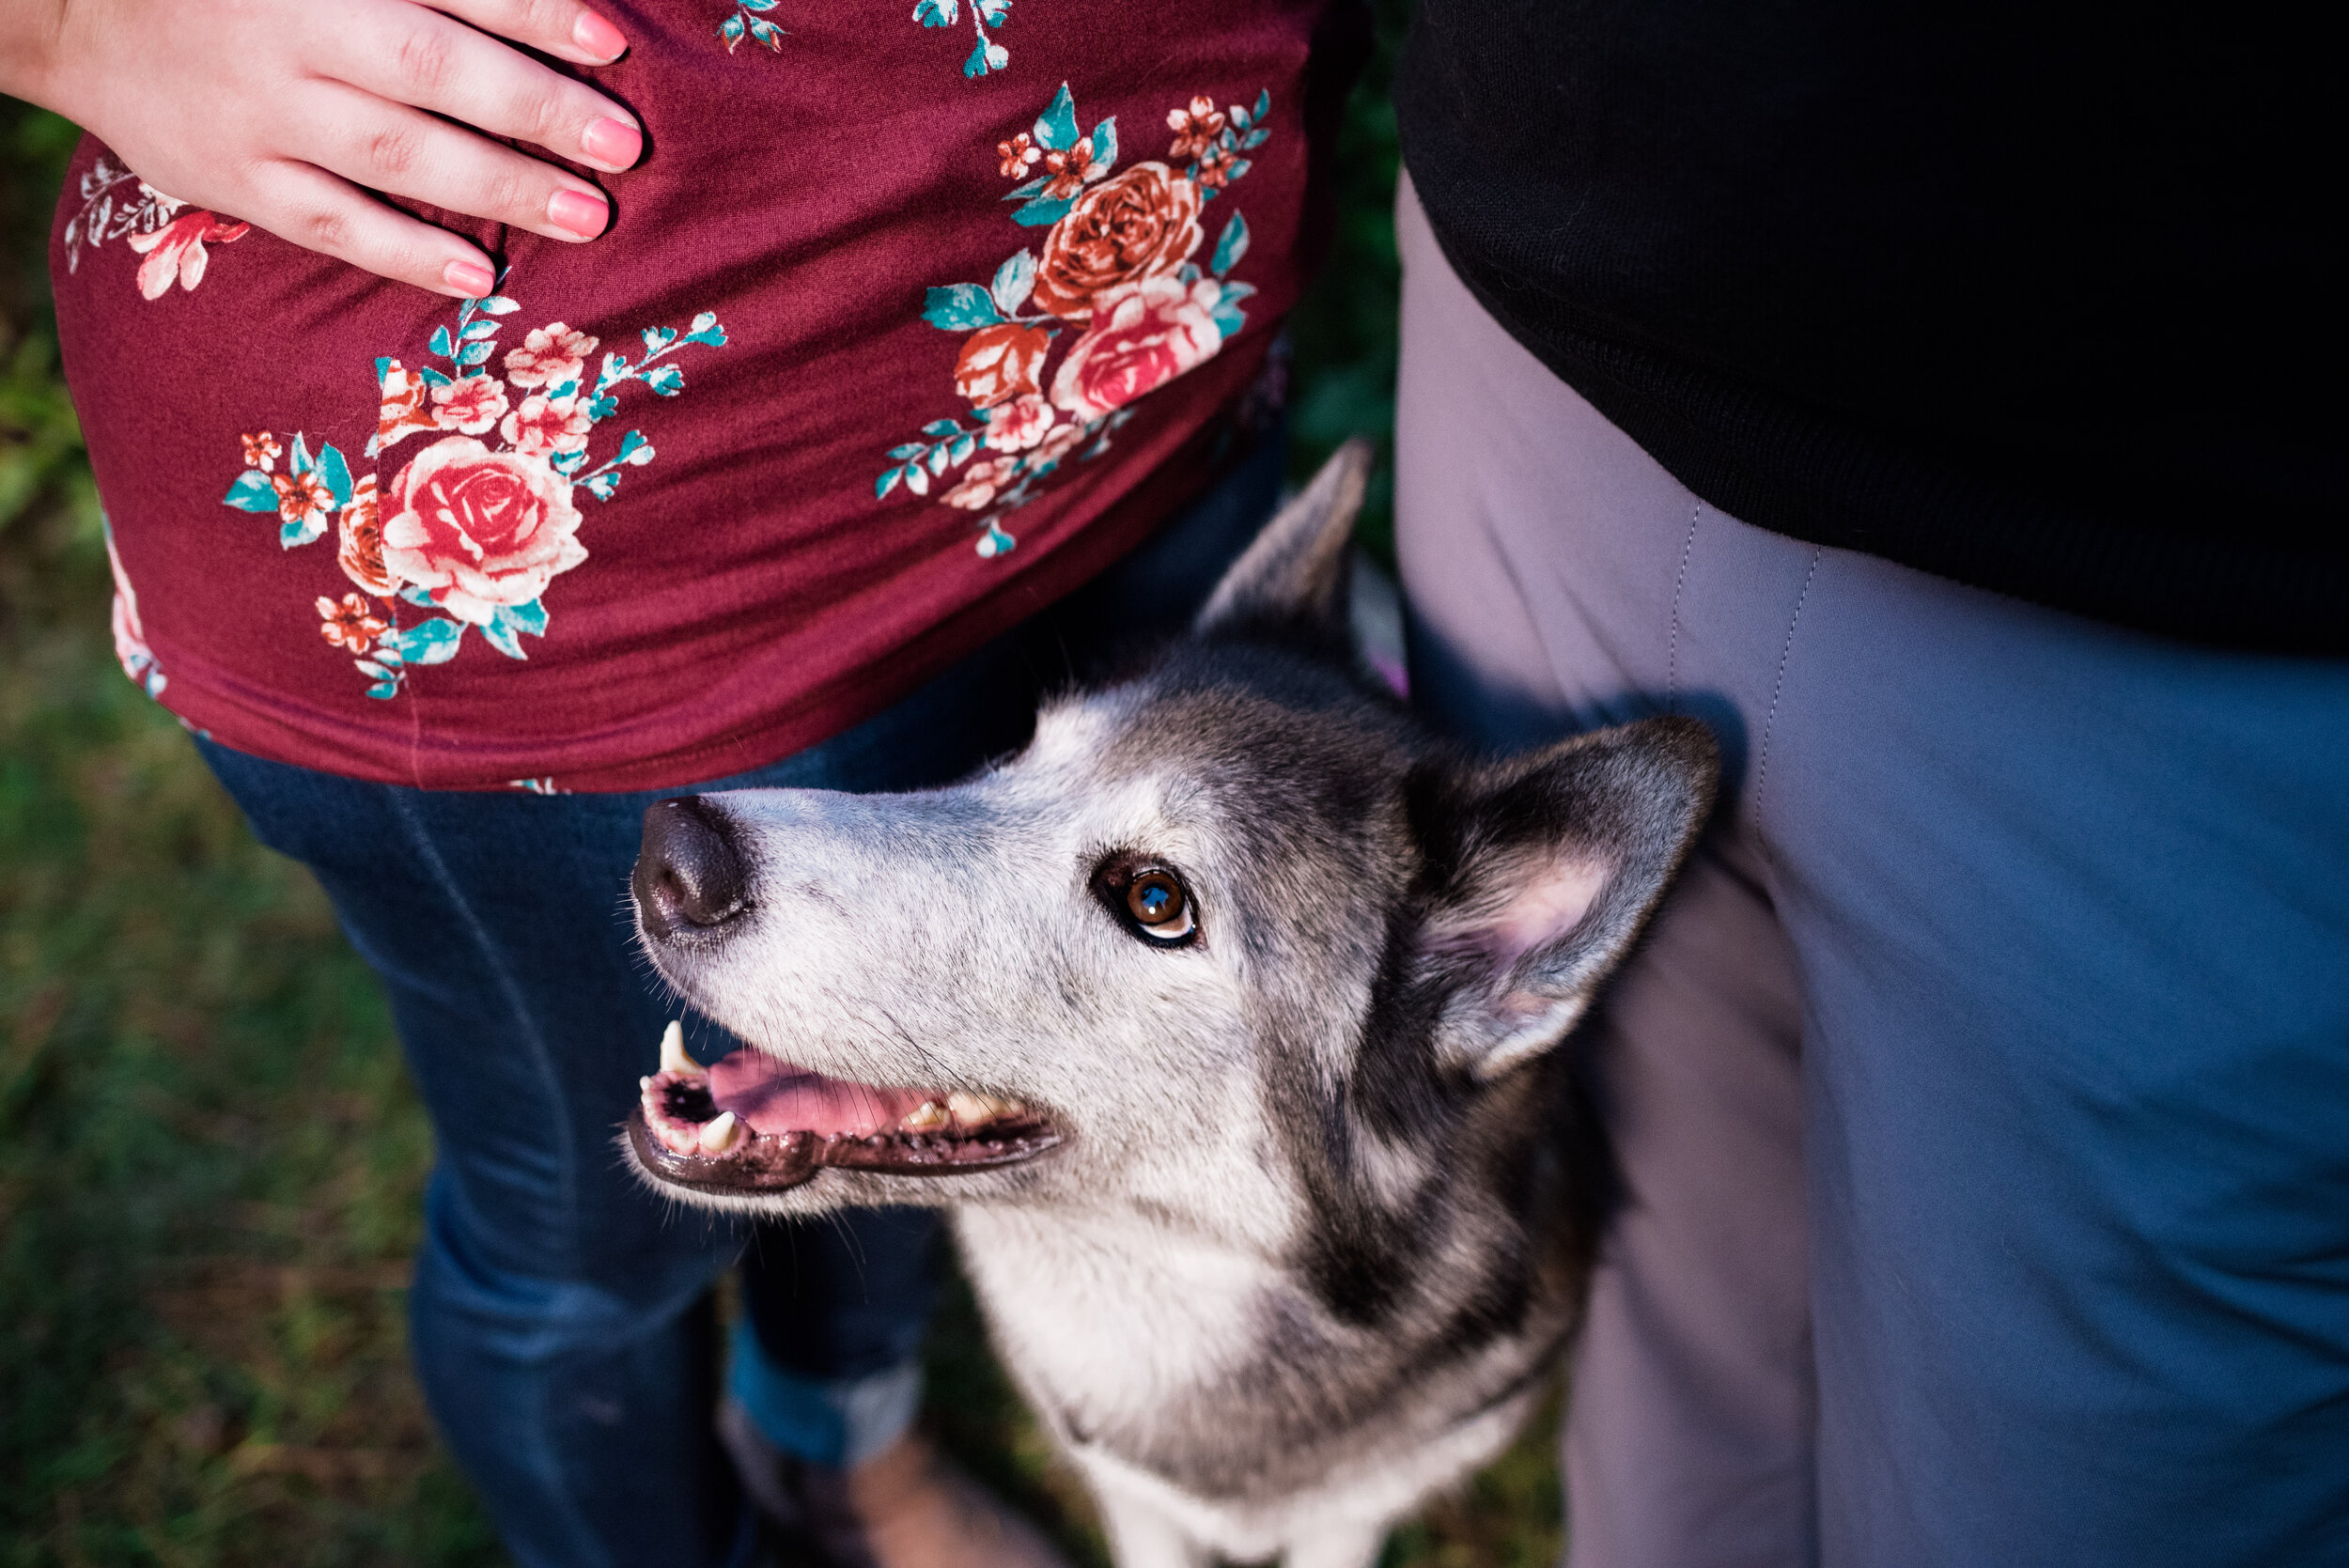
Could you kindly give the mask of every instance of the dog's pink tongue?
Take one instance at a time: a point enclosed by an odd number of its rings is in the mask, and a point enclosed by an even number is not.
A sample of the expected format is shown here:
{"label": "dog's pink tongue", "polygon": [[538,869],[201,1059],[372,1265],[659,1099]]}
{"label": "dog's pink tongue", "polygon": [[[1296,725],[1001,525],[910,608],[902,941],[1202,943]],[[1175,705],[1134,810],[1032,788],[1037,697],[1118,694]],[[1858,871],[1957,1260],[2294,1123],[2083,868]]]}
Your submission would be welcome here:
{"label": "dog's pink tongue", "polygon": [[730,1110],[758,1132],[774,1135],[797,1130],[861,1136],[894,1129],[904,1116],[933,1096],[921,1091],[879,1088],[824,1077],[744,1047],[712,1063],[708,1069],[712,1099],[720,1110]]}

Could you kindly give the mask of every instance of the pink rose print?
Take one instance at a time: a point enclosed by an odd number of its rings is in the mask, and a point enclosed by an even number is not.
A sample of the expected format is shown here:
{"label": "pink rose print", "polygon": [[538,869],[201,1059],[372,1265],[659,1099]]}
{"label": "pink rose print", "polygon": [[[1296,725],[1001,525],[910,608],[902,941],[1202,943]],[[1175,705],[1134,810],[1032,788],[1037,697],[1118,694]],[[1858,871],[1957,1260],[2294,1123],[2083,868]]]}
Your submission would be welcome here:
{"label": "pink rose print", "polygon": [[941,498],[946,505],[972,511],[983,510],[993,502],[1002,485],[1011,477],[1019,465],[1014,458],[1001,458],[973,463],[965,473],[963,479]]}
{"label": "pink rose print", "polygon": [[[377,423],[360,457],[375,460],[412,433],[433,433],[406,461],[366,462],[362,472],[319,430],[247,432],[240,438],[244,462],[221,500],[226,507],[279,520],[278,545],[288,551],[316,544],[335,521],[334,566],[357,593],[334,588],[315,599],[322,639],[366,680],[366,698],[389,701],[412,691],[413,672],[447,662],[475,642],[515,661],[529,658],[524,642],[548,635],[551,613],[541,600],[553,577],[587,561],[580,505],[613,501],[628,470],[650,465],[656,450],[641,429],[628,429],[597,463],[591,457],[594,427],[619,410],[623,389],[636,381],[662,399],[683,393],[686,376],[674,357],[693,347],[724,348],[728,339],[714,312],[696,312],[687,326],[642,328],[643,354],[604,354],[590,392],[576,385],[599,339],[557,321],[526,334],[527,343],[504,356],[515,385],[490,369],[503,322],[521,308],[512,297],[488,294],[457,302],[455,319],[431,328],[425,353],[448,366],[412,370],[389,355],[376,360]],[[129,634],[136,641],[136,605],[127,596]],[[155,691],[163,681],[149,659],[142,670]]]}
{"label": "pink rose print", "polygon": [[251,228],[246,223],[223,223],[211,211],[200,210],[185,214],[151,233],[128,235],[127,241],[133,251],[147,255],[135,276],[141,295],[149,302],[163,298],[176,278],[182,289],[192,291],[201,283],[208,266],[207,242],[226,243],[242,238]]}
{"label": "pink rose print", "polygon": [[534,394],[525,397],[516,411],[506,414],[500,430],[506,440],[516,451],[526,454],[580,452],[586,447],[592,421],[582,399],[573,394],[551,399],[543,395]]}
{"label": "pink rose print", "polygon": [[364,654],[374,639],[389,629],[388,624],[371,613],[366,602],[359,595],[346,593],[338,605],[333,598],[321,596],[316,599],[316,608],[321,618],[321,634],[330,644],[342,647],[354,654]]}
{"label": "pink rose print", "polygon": [[505,360],[507,379],[514,387],[526,389],[559,384],[583,378],[585,359],[599,348],[599,339],[557,321],[528,332],[523,345],[509,351]]}
{"label": "pink rose print", "polygon": [[356,479],[352,498],[339,513],[338,564],[350,582],[369,593],[387,598],[397,592],[399,581],[389,573],[383,562],[378,476],[371,473]]}
{"label": "pink rose print", "polygon": [[510,407],[505,387],[491,376],[473,375],[430,389],[436,425],[441,428],[457,430],[469,435],[482,435],[495,426]]}
{"label": "pink rose print", "polygon": [[876,502],[899,491],[979,514],[975,554],[990,561],[1018,547],[1005,520],[1037,499],[1066,459],[1086,463],[1106,454],[1139,400],[1213,357],[1249,325],[1246,303],[1258,290],[1235,273],[1250,251],[1250,225],[1227,200],[1211,245],[1207,214],[1251,170],[1250,153],[1269,140],[1270,92],[1259,89],[1252,107],[1219,106],[1206,93],[1189,93],[1165,114],[1172,163],[1145,161],[1116,170],[1120,144],[1113,117],[1082,133],[1072,91],[1065,84],[1028,131],[1012,134],[993,147],[1000,174],[1019,182],[1006,194],[1016,225],[1043,233],[1003,260],[986,279],[927,287],[921,319],[963,338],[953,364],[953,391],[970,411],[925,420],[914,437],[892,444],[872,487]]}
{"label": "pink rose print", "polygon": [[1057,416],[1050,404],[1038,394],[1029,393],[997,408],[987,427],[986,445],[992,450],[1007,453],[1018,453],[1038,445]]}
{"label": "pink rose print", "polygon": [[1205,362],[1219,350],[1223,335],[1213,315],[1221,291],[1212,279],[1187,285],[1173,277],[1153,277],[1106,297],[1097,307],[1091,328],[1072,347],[1054,379],[1050,400],[1081,421],[1104,416]]}
{"label": "pink rose print", "polygon": [[582,520],[570,498],[570,482],[554,473],[541,457],[493,451],[468,436],[447,436],[423,451],[393,480],[383,499],[382,560],[388,573],[431,591],[433,602],[462,621],[487,626],[502,606],[520,606],[538,598],[553,576],[583,563],[589,553],[575,537]]}
{"label": "pink rose print", "polygon": [[387,362],[381,380],[379,420],[375,447],[379,453],[416,431],[436,431],[442,427],[427,405],[428,384],[419,373],[404,368],[397,359]]}

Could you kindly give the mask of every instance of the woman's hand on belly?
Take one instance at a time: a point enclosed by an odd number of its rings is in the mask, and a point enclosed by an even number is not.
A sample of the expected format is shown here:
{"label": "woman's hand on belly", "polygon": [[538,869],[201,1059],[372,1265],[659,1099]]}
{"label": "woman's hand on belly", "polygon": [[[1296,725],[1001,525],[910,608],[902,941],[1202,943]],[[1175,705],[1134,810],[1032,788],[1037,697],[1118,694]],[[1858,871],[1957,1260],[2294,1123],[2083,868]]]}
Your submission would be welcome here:
{"label": "woman's hand on belly", "polygon": [[378,274],[458,297],[490,294],[494,279],[487,256],[471,242],[395,210],[369,194],[378,190],[563,241],[591,240],[606,226],[609,205],[588,181],[487,138],[510,136],[594,167],[616,172],[634,163],[643,145],[636,118],[602,95],[536,62],[502,38],[581,65],[608,64],[627,48],[615,26],[575,0],[436,0],[438,8],[395,0],[0,0],[0,90],[54,109],[97,135],[150,185],[192,205],[227,214]]}

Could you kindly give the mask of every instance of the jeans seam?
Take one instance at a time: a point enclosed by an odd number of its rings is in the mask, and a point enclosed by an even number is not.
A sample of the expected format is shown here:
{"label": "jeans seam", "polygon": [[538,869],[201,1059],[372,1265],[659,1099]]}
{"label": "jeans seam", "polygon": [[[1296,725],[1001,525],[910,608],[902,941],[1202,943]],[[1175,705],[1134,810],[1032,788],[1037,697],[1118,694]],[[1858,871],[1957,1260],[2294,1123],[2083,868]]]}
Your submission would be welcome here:
{"label": "jeans seam", "polygon": [[1676,665],[1682,597],[1692,556],[1693,546],[1704,504],[1700,499],[1692,507],[1688,531],[1672,597],[1668,647],[1667,687],[1665,711],[1669,714],[1677,712],[1677,683]]}
{"label": "jeans seam", "polygon": [[[523,1001],[521,987],[430,835],[410,792],[398,786],[388,786],[386,792],[397,816],[481,952],[525,1043],[552,1108],[555,1137],[559,1140],[560,1202],[567,1216],[577,1209],[576,1150],[565,1111],[565,1099],[547,1048]],[[567,1260],[568,1273],[578,1274],[580,1260],[575,1255]]]}
{"label": "jeans seam", "polygon": [[1824,553],[1823,547],[1814,546],[1806,574],[1794,605],[1777,665],[1771,698],[1759,748],[1754,786],[1749,808],[1758,839],[1766,848],[1768,837],[1762,830],[1761,815],[1776,716],[1781,700],[1785,676],[1798,623],[1812,585]]}

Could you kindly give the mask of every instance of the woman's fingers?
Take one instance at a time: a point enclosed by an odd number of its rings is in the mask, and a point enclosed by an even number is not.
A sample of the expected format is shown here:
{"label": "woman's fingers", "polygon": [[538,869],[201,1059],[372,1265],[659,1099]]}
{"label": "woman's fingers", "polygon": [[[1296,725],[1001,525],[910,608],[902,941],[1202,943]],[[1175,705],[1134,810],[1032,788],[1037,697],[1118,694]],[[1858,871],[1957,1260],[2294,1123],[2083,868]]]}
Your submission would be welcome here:
{"label": "woman's fingers", "polygon": [[257,168],[256,190],[268,194],[242,209],[240,215],[279,237],[381,275],[445,295],[477,298],[491,292],[496,277],[482,251],[458,237],[388,208],[351,184],[307,163],[283,160]]}
{"label": "woman's fingers", "polygon": [[[556,155],[614,172],[632,166],[642,152],[642,137],[632,115],[591,87],[568,78],[471,26],[405,0],[380,0],[359,8],[350,33],[314,52],[313,70],[396,103],[412,105],[496,135],[538,144]],[[488,11],[595,14],[564,0],[483,0],[476,8]],[[516,25],[526,19],[516,13],[504,19]]]}
{"label": "woman's fingers", "polygon": [[331,173],[360,185],[559,240],[575,241],[596,238],[609,225],[610,210],[605,196],[584,179],[425,113],[376,98],[341,84],[316,84],[319,112],[308,116],[312,124],[335,128],[305,155]]}
{"label": "woman's fingers", "polygon": [[428,0],[435,8],[484,31],[583,66],[608,64],[627,50],[627,37],[608,19],[577,0]]}

